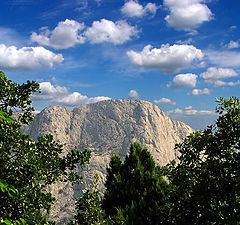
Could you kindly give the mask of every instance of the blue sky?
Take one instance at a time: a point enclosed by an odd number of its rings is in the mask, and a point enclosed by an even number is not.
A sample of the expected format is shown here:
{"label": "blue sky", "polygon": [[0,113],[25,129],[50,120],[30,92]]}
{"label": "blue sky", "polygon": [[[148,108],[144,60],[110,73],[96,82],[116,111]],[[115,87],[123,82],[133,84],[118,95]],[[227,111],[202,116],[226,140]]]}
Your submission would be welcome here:
{"label": "blue sky", "polygon": [[196,129],[203,129],[217,117],[214,112],[216,105],[216,98],[221,97],[239,96],[240,78],[240,23],[239,18],[240,2],[236,0],[221,1],[217,0],[165,0],[161,1],[119,0],[5,0],[0,2],[1,11],[0,32],[0,69],[11,79],[19,83],[34,79],[40,83],[42,94],[32,96],[34,106],[38,111],[49,105],[60,105],[72,108],[79,105],[110,99],[141,99],[154,103],[173,119],[182,120]]}

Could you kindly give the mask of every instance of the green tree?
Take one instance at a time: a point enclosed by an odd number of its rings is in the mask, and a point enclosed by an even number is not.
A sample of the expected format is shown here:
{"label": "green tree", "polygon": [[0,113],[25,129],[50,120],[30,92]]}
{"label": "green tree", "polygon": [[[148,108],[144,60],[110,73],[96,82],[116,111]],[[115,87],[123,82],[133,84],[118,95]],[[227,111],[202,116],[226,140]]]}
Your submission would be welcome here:
{"label": "green tree", "polygon": [[125,224],[136,224],[140,225],[155,224],[161,224],[161,218],[163,218],[168,210],[167,198],[170,187],[169,186],[162,176],[162,171],[160,167],[155,165],[155,163],[150,153],[144,148],[143,150],[139,143],[133,143],[130,147],[129,155],[127,155],[124,162],[122,162],[116,153],[111,159],[109,168],[107,168],[106,190],[104,196],[102,206],[105,211],[107,216],[111,216],[121,218],[125,218]]}
{"label": "green tree", "polygon": [[179,164],[169,164],[167,168],[167,176],[173,188],[170,197],[171,210],[168,217],[171,224],[240,224],[240,156],[239,152],[240,148],[240,107],[238,98],[232,97],[228,100],[221,98],[218,101],[219,104],[216,110],[219,116],[215,124],[202,131],[195,132],[187,138],[183,143],[176,145],[176,150],[180,152]]}
{"label": "green tree", "polygon": [[[10,186],[4,181],[0,179],[0,191],[3,193],[5,193],[11,198],[15,195],[19,193],[17,189],[16,189],[12,186]],[[24,220],[21,217],[20,220],[12,221],[5,219],[4,220],[1,216],[0,218],[0,224],[12,225],[13,224],[20,224],[18,225],[24,224],[22,225],[26,224]],[[7,115],[8,114],[0,110],[0,121],[3,120],[7,121],[11,123],[15,122],[14,121],[14,119]]]}
{"label": "green tree", "polygon": [[107,220],[108,219],[103,218],[105,217],[105,213],[101,206],[102,202],[102,200],[99,192],[97,189],[99,178],[97,174],[94,174],[95,181],[93,190],[85,190],[83,194],[76,202],[77,215],[74,216],[75,220],[68,224],[71,225],[100,225],[105,224],[105,225],[109,224]]}
{"label": "green tree", "polygon": [[[62,146],[55,142],[50,134],[39,138],[36,143],[27,135],[22,134],[20,130],[22,124],[29,124],[33,118],[30,96],[33,92],[38,92],[39,86],[36,82],[32,81],[21,85],[14,82],[5,77],[4,73],[0,72],[0,163],[0,181],[8,187],[13,187],[18,190],[18,194],[11,197],[2,191],[0,193],[0,211],[2,220],[6,220],[15,221],[21,218],[28,224],[51,224],[47,221],[47,217],[44,212],[49,212],[54,199],[46,190],[47,186],[59,181],[63,181],[80,182],[81,177],[73,171],[78,163],[82,166],[89,161],[90,156],[90,152],[86,150],[82,152],[76,151],[71,151],[65,157],[60,157],[63,149]],[[15,109],[21,111],[14,122],[9,119]]]}
{"label": "green tree", "polygon": [[97,189],[98,184],[98,180],[99,178],[97,174],[95,174],[95,181],[93,190],[85,190],[83,194],[76,202],[77,215],[74,218],[76,219],[67,225],[124,225],[126,224],[126,220],[123,213],[121,209],[118,209],[118,212],[116,216],[106,216],[106,214],[102,207],[102,197],[100,193]]}
{"label": "green tree", "polygon": [[[9,186],[5,181],[1,180],[0,181],[0,192],[4,193],[9,196],[7,197],[9,198],[13,198],[14,196],[19,194],[18,190],[13,187],[14,186]],[[18,225],[16,224],[21,225],[22,223],[22,225],[26,224],[24,220],[25,219],[20,218],[19,220],[11,221],[7,219],[3,219],[0,213],[0,224],[11,225]]]}

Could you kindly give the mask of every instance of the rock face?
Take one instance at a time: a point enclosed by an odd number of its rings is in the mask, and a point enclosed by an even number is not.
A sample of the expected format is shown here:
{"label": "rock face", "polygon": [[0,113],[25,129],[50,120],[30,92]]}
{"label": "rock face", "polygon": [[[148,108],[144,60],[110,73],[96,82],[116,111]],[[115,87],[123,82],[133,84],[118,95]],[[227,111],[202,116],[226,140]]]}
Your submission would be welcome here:
{"label": "rock face", "polygon": [[34,139],[41,135],[50,133],[54,135],[55,140],[64,145],[65,154],[69,149],[76,149],[83,150],[87,148],[92,151],[92,155],[90,163],[83,172],[84,182],[82,186],[73,186],[69,183],[60,183],[52,185],[50,189],[57,201],[52,209],[51,218],[60,224],[66,224],[66,221],[73,217],[74,211],[74,201],[81,195],[83,188],[91,188],[94,173],[98,173],[100,180],[99,190],[104,190],[105,171],[113,152],[118,152],[121,158],[124,158],[128,151],[131,142],[137,141],[147,148],[151,153],[158,164],[163,165],[176,157],[176,153],[174,149],[175,144],[182,141],[181,140],[187,135],[193,131],[190,127],[179,121],[173,121],[162,112],[158,107],[151,103],[140,100],[110,100],[76,107],[72,112],[63,107],[50,107],[46,108],[36,116],[32,124],[27,132]]}

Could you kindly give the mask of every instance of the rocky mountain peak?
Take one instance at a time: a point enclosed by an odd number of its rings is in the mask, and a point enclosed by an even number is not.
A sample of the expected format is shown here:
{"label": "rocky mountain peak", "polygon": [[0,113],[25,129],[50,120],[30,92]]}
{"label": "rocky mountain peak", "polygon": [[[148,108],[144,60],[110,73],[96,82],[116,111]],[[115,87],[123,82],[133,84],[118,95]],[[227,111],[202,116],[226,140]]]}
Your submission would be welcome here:
{"label": "rocky mountain peak", "polygon": [[93,182],[93,177],[94,173],[98,173],[100,180],[99,190],[104,190],[104,183],[106,175],[106,168],[113,152],[118,152],[121,158],[124,158],[128,151],[131,142],[137,141],[149,150],[158,164],[163,165],[176,157],[174,148],[175,144],[181,142],[184,137],[194,130],[183,122],[173,121],[167,116],[155,105],[149,102],[141,100],[129,100],[121,99],[119,100],[110,100],[79,106],[70,111],[64,107],[54,106],[48,107],[36,116],[32,124],[26,132],[30,134],[34,140],[37,136],[49,133],[53,135],[55,140],[63,144],[65,153],[71,149],[76,149],[83,150],[87,148],[92,151],[92,155],[90,163],[83,173],[85,183],[81,186],[73,186],[69,183],[60,183],[52,185],[50,189],[57,201],[52,210],[51,217],[61,224],[65,224],[67,220],[73,216],[74,212],[74,200],[79,197],[84,188],[90,188]]}

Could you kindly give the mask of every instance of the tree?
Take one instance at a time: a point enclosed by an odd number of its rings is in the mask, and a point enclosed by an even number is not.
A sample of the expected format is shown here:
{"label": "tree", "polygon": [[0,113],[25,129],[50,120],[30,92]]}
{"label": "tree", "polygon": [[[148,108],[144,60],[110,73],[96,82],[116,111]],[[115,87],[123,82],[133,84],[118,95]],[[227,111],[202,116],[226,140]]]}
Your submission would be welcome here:
{"label": "tree", "polygon": [[102,208],[102,199],[98,190],[97,191],[98,181],[99,179],[98,174],[94,174],[95,181],[94,182],[94,186],[93,190],[84,190],[83,194],[76,202],[77,215],[74,216],[75,220],[68,224],[69,225],[103,225],[101,224],[109,225],[114,223],[111,223],[109,218],[104,218],[105,216],[105,212]]}
{"label": "tree", "polygon": [[99,179],[98,174],[94,174],[95,179],[93,191],[88,189],[86,191],[85,189],[83,194],[76,202],[77,215],[75,215],[74,220],[70,223],[67,225],[125,225],[126,223],[126,219],[121,209],[117,209],[117,215],[113,216],[107,216],[103,208],[102,207],[102,197],[100,193],[97,189]]}
{"label": "tree", "polygon": [[[78,163],[82,166],[89,161],[90,156],[90,152],[86,150],[82,152],[72,150],[64,157],[60,157],[63,149],[62,146],[54,141],[52,135],[47,135],[38,138],[36,143],[27,135],[22,134],[20,130],[22,124],[29,124],[33,118],[30,95],[39,90],[39,85],[33,81],[29,81],[25,84],[20,85],[8,79],[3,72],[0,72],[0,109],[1,113],[0,128],[0,180],[9,187],[13,187],[17,189],[19,194],[15,195],[11,198],[2,191],[0,193],[0,210],[2,219],[14,221],[22,218],[28,224],[51,224],[48,220],[45,212],[49,212],[54,199],[46,190],[47,186],[59,181],[63,181],[80,182],[81,177],[73,171]],[[21,111],[14,122],[8,119],[13,113],[14,109]]]}
{"label": "tree", "polygon": [[215,124],[202,131],[195,132],[185,139],[183,143],[176,145],[176,150],[180,152],[179,164],[170,163],[166,168],[166,174],[173,188],[170,197],[171,210],[169,213],[169,221],[173,224],[240,224],[240,156],[239,152],[240,148],[240,107],[238,98],[232,97],[228,100],[221,98],[218,101],[219,105],[216,110],[219,116]]}
{"label": "tree", "polygon": [[[19,193],[17,189],[16,189],[12,186],[10,186],[4,181],[0,179],[0,190],[2,193],[6,193],[10,198]],[[21,225],[22,224],[24,225],[25,223],[25,222],[21,217],[20,220],[12,221],[5,219],[4,220],[1,216],[0,218],[0,224],[4,224],[8,225],[17,224]],[[0,111],[0,121],[3,120],[7,121],[13,124],[14,120],[4,112],[2,111]]]}
{"label": "tree", "polygon": [[150,153],[145,147],[143,150],[139,143],[133,143],[130,147],[130,153],[126,157],[124,162],[122,163],[118,155],[116,153],[111,159],[109,167],[107,170],[106,189],[103,200],[102,206],[105,211],[107,216],[114,216],[119,218],[125,218],[125,224],[136,224],[140,225],[155,224],[161,224],[161,220],[165,215],[166,210],[168,206],[167,201],[169,186],[162,176],[162,171],[160,167],[155,165],[155,163]]}

